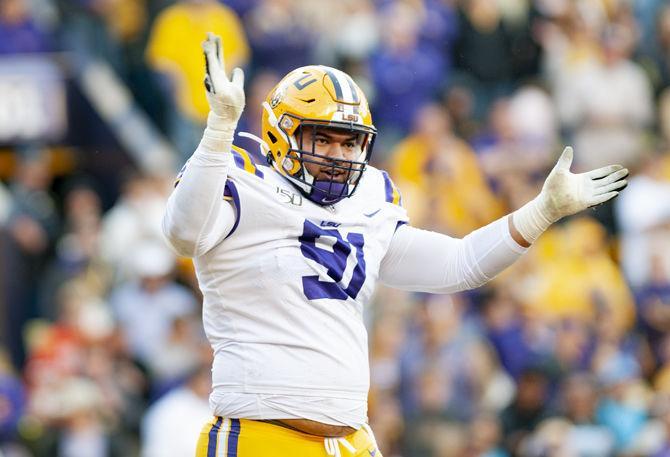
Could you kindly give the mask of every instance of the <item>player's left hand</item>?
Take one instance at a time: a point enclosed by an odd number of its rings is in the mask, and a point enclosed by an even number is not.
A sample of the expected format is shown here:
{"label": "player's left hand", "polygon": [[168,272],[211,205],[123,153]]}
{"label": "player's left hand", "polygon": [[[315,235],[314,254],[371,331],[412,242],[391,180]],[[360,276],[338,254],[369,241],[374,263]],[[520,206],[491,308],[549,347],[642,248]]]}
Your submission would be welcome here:
{"label": "player's left hand", "polygon": [[542,213],[552,223],[563,217],[571,215],[586,209],[603,203],[615,197],[627,184],[626,178],[629,173],[627,169],[620,165],[610,165],[577,175],[569,170],[573,159],[573,148],[568,146],[564,150],[557,163],[546,179],[539,197]]}
{"label": "player's left hand", "polygon": [[561,156],[547,178],[539,195],[513,213],[510,219],[510,232],[513,238],[522,246],[526,247],[533,243],[550,225],[563,217],[577,213],[583,210],[603,203],[617,196],[628,183],[625,179],[629,171],[621,165],[610,165],[577,175],[569,170],[573,159],[573,149],[568,146],[564,150]]}

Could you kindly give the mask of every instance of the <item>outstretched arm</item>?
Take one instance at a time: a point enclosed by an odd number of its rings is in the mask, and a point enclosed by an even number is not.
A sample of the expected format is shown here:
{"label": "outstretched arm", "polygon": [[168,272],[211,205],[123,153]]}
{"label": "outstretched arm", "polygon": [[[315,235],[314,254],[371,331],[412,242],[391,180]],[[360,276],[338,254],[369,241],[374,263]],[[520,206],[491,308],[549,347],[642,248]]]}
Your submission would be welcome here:
{"label": "outstretched arm", "polygon": [[245,96],[243,88],[244,76],[242,70],[238,68],[234,69],[230,81],[225,72],[220,38],[208,32],[208,36],[203,45],[206,67],[205,86],[210,109],[205,130],[201,142],[183,170],[175,189],[169,199],[163,221],[163,232],[180,255],[195,256],[203,254],[221,241],[229,232],[235,221],[235,208],[223,196],[229,167],[232,159],[230,151],[236,126],[245,104]]}
{"label": "outstretched arm", "polygon": [[396,231],[380,269],[380,280],[386,284],[406,290],[440,293],[449,293],[481,286],[516,261],[539,235],[553,223],[561,218],[602,203],[616,196],[627,183],[624,179],[629,171],[618,165],[607,166],[584,174],[574,174],[569,171],[573,156],[572,149],[568,146],[548,177],[540,194],[517,211],[471,233],[462,239],[455,239],[443,234],[422,230],[408,226],[402,226]]}

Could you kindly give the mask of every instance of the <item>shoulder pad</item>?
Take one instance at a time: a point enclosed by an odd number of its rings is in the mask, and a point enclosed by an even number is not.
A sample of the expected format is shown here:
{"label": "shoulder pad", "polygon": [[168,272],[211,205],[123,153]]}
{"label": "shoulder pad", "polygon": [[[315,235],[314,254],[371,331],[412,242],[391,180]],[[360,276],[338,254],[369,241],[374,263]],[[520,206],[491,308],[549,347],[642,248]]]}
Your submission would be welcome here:
{"label": "shoulder pad", "polygon": [[239,168],[251,174],[253,174],[260,178],[264,178],[264,174],[254,163],[247,151],[243,149],[236,146],[232,146],[231,152],[233,156],[235,165]]}
{"label": "shoulder pad", "polygon": [[383,177],[384,183],[384,187],[385,201],[402,207],[402,197],[398,189],[393,182],[386,171],[380,170]]}

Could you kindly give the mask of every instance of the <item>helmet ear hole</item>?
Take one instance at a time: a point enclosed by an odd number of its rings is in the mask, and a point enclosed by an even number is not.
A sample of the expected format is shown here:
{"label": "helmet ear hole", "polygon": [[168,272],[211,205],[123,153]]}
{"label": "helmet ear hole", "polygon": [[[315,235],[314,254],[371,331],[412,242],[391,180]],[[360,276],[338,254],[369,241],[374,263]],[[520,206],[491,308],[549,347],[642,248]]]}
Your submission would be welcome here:
{"label": "helmet ear hole", "polygon": [[272,143],[275,144],[277,142],[277,138],[276,137],[271,131],[267,131],[267,134]]}

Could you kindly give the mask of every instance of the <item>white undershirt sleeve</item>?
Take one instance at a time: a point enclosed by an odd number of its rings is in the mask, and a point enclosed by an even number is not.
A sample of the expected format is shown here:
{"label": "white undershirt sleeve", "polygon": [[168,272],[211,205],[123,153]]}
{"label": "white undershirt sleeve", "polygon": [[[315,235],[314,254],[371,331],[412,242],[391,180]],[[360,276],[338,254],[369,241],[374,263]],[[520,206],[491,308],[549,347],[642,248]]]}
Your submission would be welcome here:
{"label": "white undershirt sleeve", "polygon": [[194,257],[204,254],[223,240],[233,226],[237,217],[235,207],[228,200],[224,199],[224,189],[232,156],[230,152],[211,152],[201,145],[189,160],[178,183],[168,201],[162,224],[163,232],[179,255]]}
{"label": "white undershirt sleeve", "polygon": [[395,233],[388,250],[380,265],[380,279],[384,284],[404,290],[435,293],[451,293],[481,286],[517,260],[527,249],[522,247],[512,239],[508,226],[507,216],[471,233],[462,239],[453,238],[443,234],[419,229],[406,225],[400,226]]}

